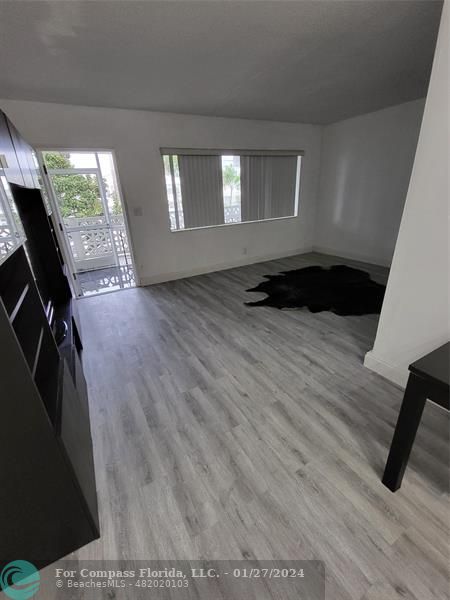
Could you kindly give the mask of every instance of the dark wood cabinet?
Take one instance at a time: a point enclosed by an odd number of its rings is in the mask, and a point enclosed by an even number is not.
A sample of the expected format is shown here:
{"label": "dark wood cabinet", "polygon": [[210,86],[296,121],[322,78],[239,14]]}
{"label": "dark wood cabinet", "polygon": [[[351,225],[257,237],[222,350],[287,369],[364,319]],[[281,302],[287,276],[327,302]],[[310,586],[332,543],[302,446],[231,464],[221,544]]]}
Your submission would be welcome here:
{"label": "dark wood cabinet", "polygon": [[28,560],[40,567],[56,560],[98,537],[99,527],[94,468],[87,393],[79,352],[74,345],[71,350],[74,354],[76,381],[69,365],[59,350],[25,253],[21,245],[0,266],[0,338],[2,342],[0,365],[2,428],[0,439],[0,471],[2,475],[0,490],[0,566],[19,557]]}
{"label": "dark wood cabinet", "polygon": [[8,120],[5,114],[0,111],[0,165],[3,169],[4,175],[9,183],[15,183],[19,185],[25,185],[24,177],[21,170],[11,134],[10,133],[8,125]]}
{"label": "dark wood cabinet", "polygon": [[[34,156],[34,150],[22,137],[12,122],[6,117],[7,124],[16,155],[18,164],[22,175],[23,183],[26,187],[32,187],[36,188],[40,187],[38,168]],[[17,182],[11,181],[11,183],[19,183]]]}
{"label": "dark wood cabinet", "polygon": [[61,401],[61,414],[58,435],[74,473],[74,478],[80,489],[81,496],[86,504],[95,529],[98,533],[98,512],[92,446],[86,390],[84,383],[79,382],[79,388],[76,387],[67,363],[64,361]]}
{"label": "dark wood cabinet", "polygon": [[0,402],[3,428],[0,438],[0,567],[12,560],[25,559],[41,568],[99,537],[99,524],[92,443],[90,426],[88,392],[82,365],[82,341],[71,294],[52,227],[29,163],[30,148],[0,112],[0,154],[6,157],[7,167],[3,166],[27,240],[0,259]]}
{"label": "dark wood cabinet", "polygon": [[55,305],[65,304],[71,297],[71,293],[69,283],[62,270],[61,255],[57,250],[56,239],[52,232],[51,218],[47,213],[40,190],[10,183],[10,188],[26,237],[26,246],[29,252],[29,257],[39,290],[46,306],[50,299]]}

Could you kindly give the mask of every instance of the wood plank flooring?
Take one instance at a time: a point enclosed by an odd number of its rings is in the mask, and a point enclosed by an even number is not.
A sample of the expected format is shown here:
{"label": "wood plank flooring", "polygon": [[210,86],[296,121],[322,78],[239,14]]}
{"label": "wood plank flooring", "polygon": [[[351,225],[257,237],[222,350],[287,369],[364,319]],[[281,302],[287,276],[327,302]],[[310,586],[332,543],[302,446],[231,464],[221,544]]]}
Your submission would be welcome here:
{"label": "wood plank flooring", "polygon": [[347,264],[365,267],[377,281],[386,281],[387,270],[318,254],[306,254],[168,283],[80,300],[79,304],[84,344],[84,361],[89,390],[102,537],[73,555],[78,559],[320,559],[326,563],[327,600],[429,600],[448,598],[449,539],[448,534],[448,414],[428,403],[401,491],[393,495],[380,482],[403,392],[362,366],[364,355],[372,346],[377,324],[377,316],[340,317],[328,312],[313,314],[306,310],[282,311],[266,307],[248,308],[243,301],[260,297],[244,291],[260,282],[262,275],[315,264]]}

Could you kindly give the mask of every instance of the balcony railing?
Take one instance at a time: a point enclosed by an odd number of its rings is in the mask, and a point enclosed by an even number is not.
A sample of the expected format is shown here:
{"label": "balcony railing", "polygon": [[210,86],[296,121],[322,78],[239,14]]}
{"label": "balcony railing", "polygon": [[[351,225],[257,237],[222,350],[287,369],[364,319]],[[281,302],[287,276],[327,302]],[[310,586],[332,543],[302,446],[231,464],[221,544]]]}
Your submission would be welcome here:
{"label": "balcony railing", "polygon": [[0,258],[9,254],[18,242],[18,237],[14,233],[9,225],[5,224],[0,224]]}
{"label": "balcony railing", "polygon": [[63,218],[76,267],[78,272],[110,267],[116,265],[115,254],[117,255],[121,264],[130,262],[130,254],[128,240],[123,215],[112,215],[111,220],[111,229],[107,224],[104,217],[75,217]]}
{"label": "balcony railing", "polygon": [[233,205],[224,207],[224,211],[225,223],[237,223],[241,222],[241,207],[240,203]]}

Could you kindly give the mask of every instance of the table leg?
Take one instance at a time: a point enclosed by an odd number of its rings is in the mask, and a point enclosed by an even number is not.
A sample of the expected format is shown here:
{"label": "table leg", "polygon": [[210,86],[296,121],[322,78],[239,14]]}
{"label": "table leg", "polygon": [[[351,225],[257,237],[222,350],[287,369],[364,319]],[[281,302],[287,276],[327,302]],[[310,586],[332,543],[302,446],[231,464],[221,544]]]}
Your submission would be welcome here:
{"label": "table leg", "polygon": [[404,396],[384,473],[382,481],[393,493],[400,488],[404,474],[422,415],[427,397],[423,384],[421,379],[410,373]]}

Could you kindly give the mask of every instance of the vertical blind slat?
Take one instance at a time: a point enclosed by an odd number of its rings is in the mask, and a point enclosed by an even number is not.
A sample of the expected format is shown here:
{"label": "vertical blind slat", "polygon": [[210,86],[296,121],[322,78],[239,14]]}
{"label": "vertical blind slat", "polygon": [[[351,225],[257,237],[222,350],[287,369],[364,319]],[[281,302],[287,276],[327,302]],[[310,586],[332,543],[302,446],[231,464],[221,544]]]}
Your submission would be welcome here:
{"label": "vertical blind slat", "polygon": [[298,158],[294,156],[241,156],[240,160],[241,170],[241,215],[242,221],[252,221],[294,215],[295,209],[295,199],[297,164]]}
{"label": "vertical blind slat", "polygon": [[185,228],[199,227],[223,224],[224,220],[223,185],[222,180],[221,156],[178,155],[184,222]]}

